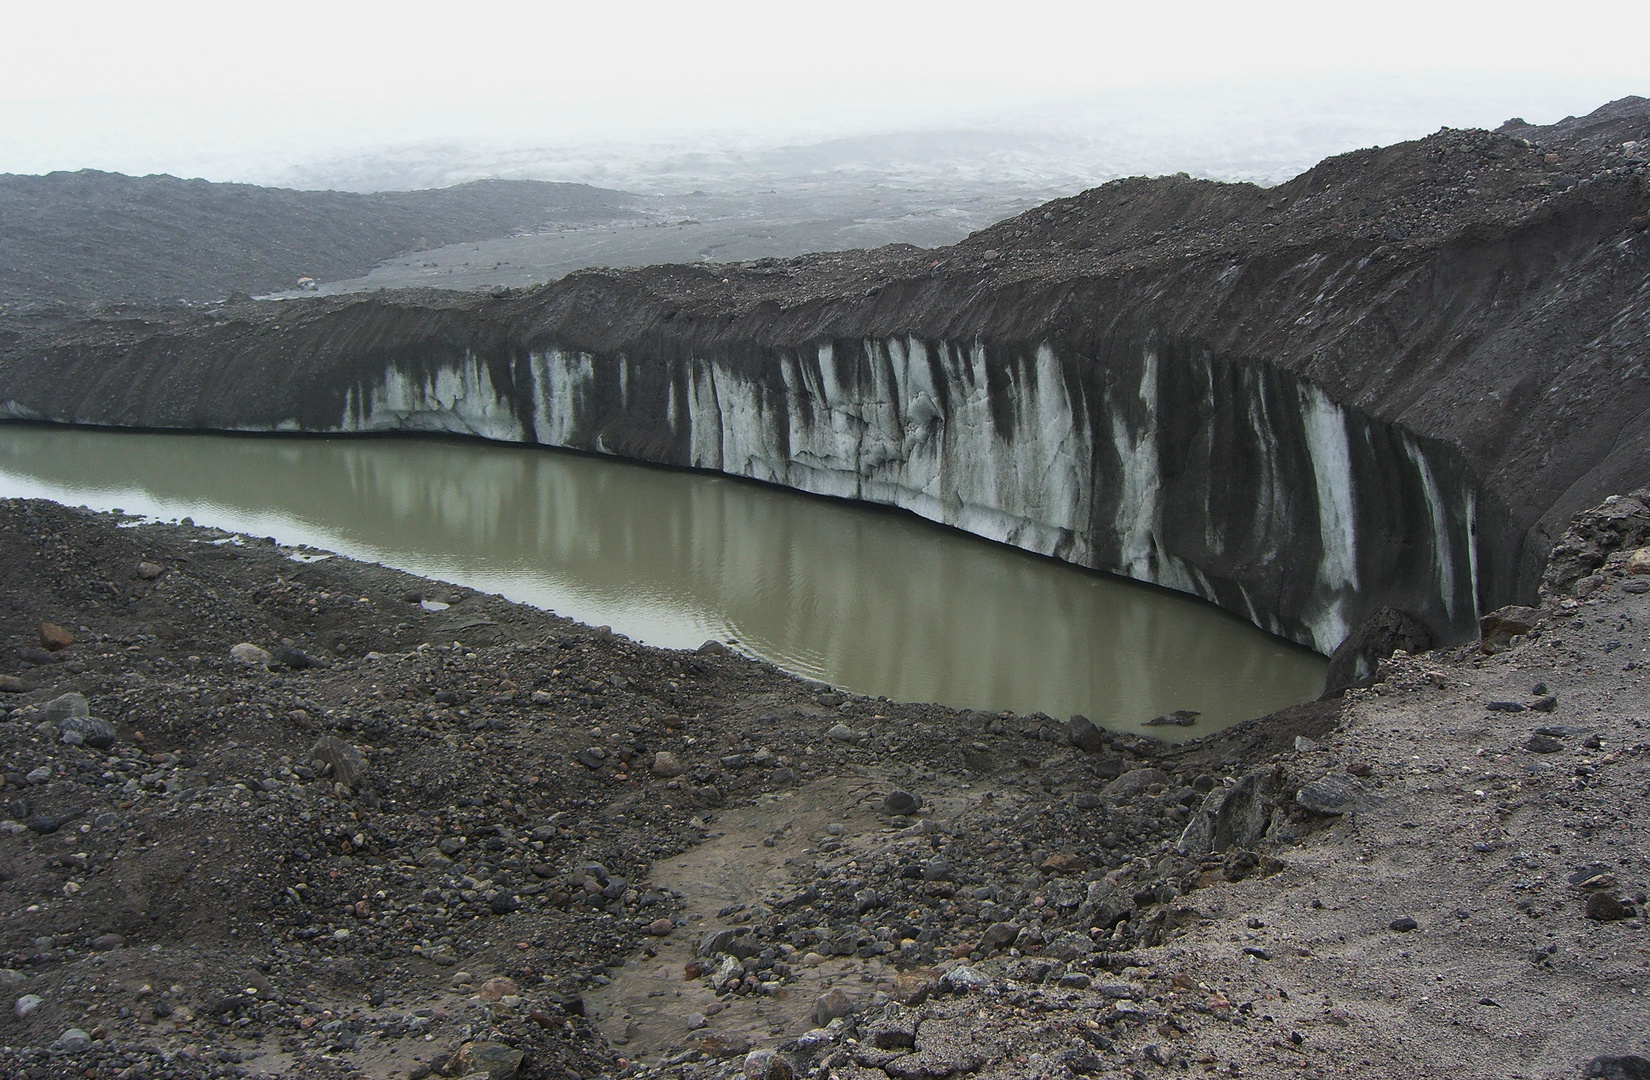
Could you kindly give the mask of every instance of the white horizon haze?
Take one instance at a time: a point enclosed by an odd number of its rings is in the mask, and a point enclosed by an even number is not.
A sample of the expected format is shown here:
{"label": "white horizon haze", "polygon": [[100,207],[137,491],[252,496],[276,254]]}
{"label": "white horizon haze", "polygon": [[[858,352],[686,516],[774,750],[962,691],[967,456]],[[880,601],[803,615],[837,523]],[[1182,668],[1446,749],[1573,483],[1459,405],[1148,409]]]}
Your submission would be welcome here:
{"label": "white horizon haze", "polygon": [[[12,5],[0,73],[0,172],[31,173],[88,168],[290,186],[367,190],[438,185],[493,176],[570,180],[643,189],[691,183],[696,169],[773,169],[772,151],[836,140],[850,169],[857,155],[898,155],[900,133],[946,134],[953,141],[948,166],[1029,190],[1071,189],[1132,172],[1186,171],[1216,178],[1279,182],[1333,152],[1420,136],[1441,126],[1495,126],[1514,114],[1544,124],[1650,87],[1650,4],[1414,2],[1332,7],[1305,3],[1134,5],[1036,0],[1013,5],[864,2],[785,7],[731,0],[697,4],[498,3],[467,13],[431,3],[239,6],[169,0],[145,4]],[[875,151],[840,141],[879,137]]]}

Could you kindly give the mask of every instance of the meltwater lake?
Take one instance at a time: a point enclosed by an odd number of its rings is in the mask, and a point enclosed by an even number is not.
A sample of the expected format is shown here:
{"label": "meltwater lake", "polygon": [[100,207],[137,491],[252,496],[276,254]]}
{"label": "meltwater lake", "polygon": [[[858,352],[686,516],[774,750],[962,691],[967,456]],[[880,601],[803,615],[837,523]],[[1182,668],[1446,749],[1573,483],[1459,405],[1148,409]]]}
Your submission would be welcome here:
{"label": "meltwater lake", "polygon": [[[1327,661],[1199,600],[1024,553],[887,510],[813,497],[755,483],[546,449],[443,438],[275,437],[145,433],[0,423],[0,497],[32,497],[201,525],[320,548],[509,597],[657,646],[690,649],[713,637],[793,672],[855,692],[977,709],[1086,715],[1100,724],[1182,739],[1317,696]],[[1179,708],[1203,713],[1193,727],[1141,728],[1142,721]]]}

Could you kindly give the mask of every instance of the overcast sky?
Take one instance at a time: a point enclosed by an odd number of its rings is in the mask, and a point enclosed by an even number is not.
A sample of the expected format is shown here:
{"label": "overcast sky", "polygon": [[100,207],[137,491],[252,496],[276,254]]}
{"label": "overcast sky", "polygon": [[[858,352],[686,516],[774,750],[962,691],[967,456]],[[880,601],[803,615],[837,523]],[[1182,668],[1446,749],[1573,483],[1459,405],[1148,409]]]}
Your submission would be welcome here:
{"label": "overcast sky", "polygon": [[258,5],[180,2],[72,3],[9,5],[0,65],[0,172],[92,167],[268,182],[317,173],[315,164],[360,155],[426,154],[428,147],[747,147],[904,128],[1025,122],[1069,129],[1132,113],[1190,133],[1204,103],[1240,140],[1313,125],[1315,108],[1335,116],[1337,139],[1416,134],[1442,124],[1493,123],[1515,113],[1546,122],[1628,93],[1650,94],[1650,3],[1393,1],[1380,3],[1116,3],[1046,0],[934,3],[852,0],[807,4],[721,0],[663,3],[352,3],[335,0]]}

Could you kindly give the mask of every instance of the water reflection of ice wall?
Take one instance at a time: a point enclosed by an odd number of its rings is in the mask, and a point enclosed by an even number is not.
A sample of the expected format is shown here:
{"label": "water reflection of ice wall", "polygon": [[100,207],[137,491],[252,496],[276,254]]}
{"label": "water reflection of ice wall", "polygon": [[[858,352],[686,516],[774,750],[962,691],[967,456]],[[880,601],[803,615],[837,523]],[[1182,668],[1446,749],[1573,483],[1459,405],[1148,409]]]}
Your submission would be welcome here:
{"label": "water reflection of ice wall", "polygon": [[531,449],[403,439],[284,439],[126,434],[29,426],[0,427],[0,490],[197,521],[327,547],[517,598],[660,645],[691,648],[709,636],[736,637],[748,649],[781,665],[855,690],[981,708],[1084,714],[1123,725],[1175,708],[1202,708],[1214,723],[1244,718],[1315,694],[1323,662],[1206,605],[981,542],[895,514],[798,496],[722,478]]}

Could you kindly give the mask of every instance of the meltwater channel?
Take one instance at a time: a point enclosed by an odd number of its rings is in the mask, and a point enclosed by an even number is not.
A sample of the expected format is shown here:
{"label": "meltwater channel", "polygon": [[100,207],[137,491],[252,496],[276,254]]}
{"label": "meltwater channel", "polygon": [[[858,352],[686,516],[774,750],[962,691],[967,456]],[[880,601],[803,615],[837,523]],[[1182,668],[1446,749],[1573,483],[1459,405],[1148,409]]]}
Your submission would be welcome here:
{"label": "meltwater channel", "polygon": [[[190,517],[198,524],[333,551],[525,602],[659,647],[692,648],[714,637],[790,671],[860,693],[979,709],[1085,715],[1099,723],[1183,739],[1313,697],[1321,690],[1326,661],[1199,600],[1058,563],[930,524],[902,513],[803,495],[756,483],[551,450],[441,438],[273,437],[139,433],[25,424],[0,424],[0,497],[34,497],[168,520]],[[1145,719],[1183,708],[1203,714],[1191,728],[1140,728]]]}

